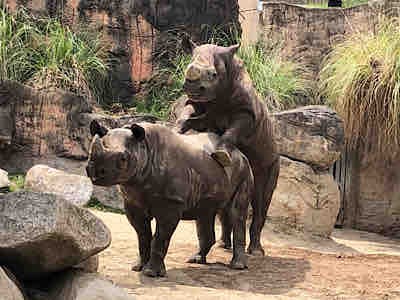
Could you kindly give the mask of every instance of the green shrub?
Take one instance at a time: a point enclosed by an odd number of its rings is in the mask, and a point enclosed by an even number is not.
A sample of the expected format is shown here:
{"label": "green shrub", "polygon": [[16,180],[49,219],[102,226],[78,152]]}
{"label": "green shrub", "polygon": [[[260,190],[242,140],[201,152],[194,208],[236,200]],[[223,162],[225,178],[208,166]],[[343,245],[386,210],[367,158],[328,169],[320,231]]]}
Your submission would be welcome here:
{"label": "green shrub", "polygon": [[56,19],[32,17],[23,10],[18,11],[15,15],[10,14],[6,9],[2,8],[0,12],[0,79],[6,79],[13,80],[39,88],[57,87],[67,90],[100,102],[103,91],[106,89],[108,66],[107,58],[108,54],[99,34],[93,32],[81,25],[73,32],[69,27],[65,27]]}
{"label": "green shrub", "polygon": [[166,119],[169,114],[171,104],[182,95],[183,91],[184,75],[185,70],[190,61],[190,56],[181,54],[169,61],[169,65],[159,66],[151,80],[142,87],[145,93],[142,99],[138,99],[135,108],[136,112],[152,114],[162,119]]}
{"label": "green shrub", "polygon": [[33,64],[33,60],[35,53],[31,46],[37,38],[39,34],[36,28],[32,27],[29,22],[24,23],[19,20],[25,17],[25,13],[21,11],[15,16],[8,13],[5,9],[0,7],[0,80],[8,79],[23,82],[27,81],[33,75],[36,70]]}
{"label": "green shrub", "polygon": [[259,94],[266,102],[269,108],[273,111],[296,107],[303,98],[307,98],[308,93],[308,84],[306,80],[299,75],[306,71],[298,64],[282,58],[280,54],[281,48],[278,44],[268,49],[260,44],[255,45],[243,46],[239,49],[238,56],[242,59],[256,90]]}
{"label": "green shrub", "polygon": [[20,190],[24,188],[25,180],[25,175],[23,174],[14,174],[16,175],[11,175],[9,176],[10,184],[10,189],[9,187],[10,192],[14,192]]}
{"label": "green shrub", "polygon": [[400,143],[400,21],[398,19],[384,22],[376,33],[359,33],[349,37],[344,43],[336,46],[325,62],[321,74],[321,93],[343,118],[345,122],[346,139],[349,146],[354,149],[360,149],[371,156],[388,160],[398,152]]}

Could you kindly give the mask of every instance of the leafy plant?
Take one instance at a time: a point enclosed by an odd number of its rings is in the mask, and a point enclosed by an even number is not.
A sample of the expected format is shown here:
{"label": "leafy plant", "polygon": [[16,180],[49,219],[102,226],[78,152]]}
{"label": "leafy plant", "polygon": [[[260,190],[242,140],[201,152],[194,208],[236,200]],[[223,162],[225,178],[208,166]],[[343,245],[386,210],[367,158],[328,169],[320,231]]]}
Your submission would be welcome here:
{"label": "leafy plant", "polygon": [[33,17],[23,10],[19,10],[14,16],[4,8],[0,8],[0,79],[6,79],[13,80],[39,88],[47,88],[52,87],[61,88],[90,98],[99,102],[107,83],[107,74],[109,67],[107,59],[109,55],[100,35],[83,26],[73,32],[69,27],[65,27],[56,19]]}
{"label": "leafy plant", "polygon": [[344,119],[347,144],[354,149],[358,149],[372,157],[380,158],[387,161],[394,157],[398,151],[400,143],[400,19],[395,19],[383,22],[379,29],[376,33],[358,33],[351,36],[344,42],[336,46],[325,62],[321,74],[321,94],[326,98],[328,103],[334,107]]}
{"label": "leafy plant", "polygon": [[261,98],[265,100],[268,106],[271,110],[280,110],[295,107],[309,94],[307,81],[299,75],[305,72],[304,68],[298,64],[282,58],[280,54],[281,48],[278,44],[268,49],[260,43],[259,44],[243,46],[239,49],[238,56],[242,59],[246,69],[255,87]]}
{"label": "leafy plant", "polygon": [[175,100],[181,96],[183,92],[184,74],[186,68],[190,61],[190,57],[188,55],[180,54],[176,58],[169,62],[171,64],[167,66],[159,66],[151,80],[143,87],[145,94],[143,98],[137,102],[135,110],[140,113],[148,113],[156,116],[162,119],[167,119],[170,110],[170,106]]}
{"label": "leafy plant", "polygon": [[120,209],[116,208],[113,208],[109,206],[103,205],[97,198],[93,197],[92,196],[89,202],[86,206],[86,207],[95,209],[100,211],[107,212],[115,213],[120,214],[124,214],[124,211]]}
{"label": "leafy plant", "polygon": [[0,80],[8,79],[17,81],[24,82],[33,75],[35,71],[35,67],[33,64],[33,60],[35,53],[31,46],[37,38],[39,33],[29,22],[25,23],[21,22],[20,19],[25,18],[25,11],[20,11],[14,16],[8,13],[5,9],[0,7]]}
{"label": "leafy plant", "polygon": [[11,175],[9,176],[10,184],[10,189],[9,187],[10,192],[14,192],[20,190],[24,188],[25,179],[25,175],[23,174],[14,174],[16,175]]}

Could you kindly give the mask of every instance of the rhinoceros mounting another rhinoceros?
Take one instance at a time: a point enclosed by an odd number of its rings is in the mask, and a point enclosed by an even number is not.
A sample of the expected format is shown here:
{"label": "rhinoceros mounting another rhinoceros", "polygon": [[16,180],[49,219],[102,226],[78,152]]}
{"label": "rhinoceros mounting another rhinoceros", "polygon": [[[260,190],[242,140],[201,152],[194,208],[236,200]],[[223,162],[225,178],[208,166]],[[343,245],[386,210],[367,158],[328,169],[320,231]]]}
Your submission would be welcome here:
{"label": "rhinoceros mounting another rhinoceros", "polygon": [[[224,169],[212,158],[208,150],[213,151],[219,137],[210,133],[199,134],[188,136],[179,134],[172,129],[159,124],[142,123],[134,124],[127,128],[107,129],[94,120],[91,124],[91,132],[94,136],[90,149],[87,172],[93,183],[97,185],[107,186],[119,184],[125,199],[124,205],[128,219],[137,232],[139,244],[140,262],[132,269],[153,277],[165,275],[164,259],[172,235],[181,219],[195,219],[199,241],[199,250],[188,262],[205,263],[207,254],[215,241],[214,223],[216,214],[219,212],[232,222],[234,235],[233,256],[230,266],[235,269],[247,268],[247,258],[245,252],[245,232],[248,204],[253,192],[253,175],[247,158],[238,150],[232,151],[232,165]],[[156,231],[152,241],[151,221],[154,217],[156,221]]]}

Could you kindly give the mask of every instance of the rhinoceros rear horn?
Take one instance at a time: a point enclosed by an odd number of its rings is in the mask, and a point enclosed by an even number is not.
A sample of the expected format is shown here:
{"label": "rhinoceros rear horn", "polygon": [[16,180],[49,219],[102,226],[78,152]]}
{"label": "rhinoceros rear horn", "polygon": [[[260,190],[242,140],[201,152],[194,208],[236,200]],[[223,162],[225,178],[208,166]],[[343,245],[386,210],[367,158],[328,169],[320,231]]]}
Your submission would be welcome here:
{"label": "rhinoceros rear horn", "polygon": [[100,124],[99,124],[97,120],[93,120],[90,124],[90,132],[92,136],[99,135],[100,138],[106,135],[108,131],[108,129]]}
{"label": "rhinoceros rear horn", "polygon": [[137,124],[133,124],[130,129],[131,129],[132,132],[134,137],[135,137],[137,141],[142,141],[145,137],[145,129],[139,125]]}
{"label": "rhinoceros rear horn", "polygon": [[185,52],[189,54],[192,54],[193,51],[197,46],[192,40],[188,34],[184,34],[182,38],[182,47]]}

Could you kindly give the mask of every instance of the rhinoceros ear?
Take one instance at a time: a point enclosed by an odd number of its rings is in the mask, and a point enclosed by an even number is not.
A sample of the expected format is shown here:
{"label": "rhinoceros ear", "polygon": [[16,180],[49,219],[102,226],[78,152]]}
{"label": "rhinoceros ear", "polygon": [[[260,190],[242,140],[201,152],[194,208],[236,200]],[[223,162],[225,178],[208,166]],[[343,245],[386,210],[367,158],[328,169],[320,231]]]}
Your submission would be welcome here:
{"label": "rhinoceros ear", "polygon": [[100,124],[99,124],[97,120],[93,120],[90,124],[90,132],[92,136],[99,135],[100,139],[101,138],[107,134],[108,130],[108,129]]}
{"label": "rhinoceros ear", "polygon": [[145,136],[145,129],[137,124],[133,124],[130,128],[132,132],[134,137],[135,137],[137,141],[141,141],[144,140]]}
{"label": "rhinoceros ear", "polygon": [[192,40],[189,35],[185,34],[182,39],[182,47],[184,51],[188,54],[192,54],[194,49],[198,46],[192,41]]}

